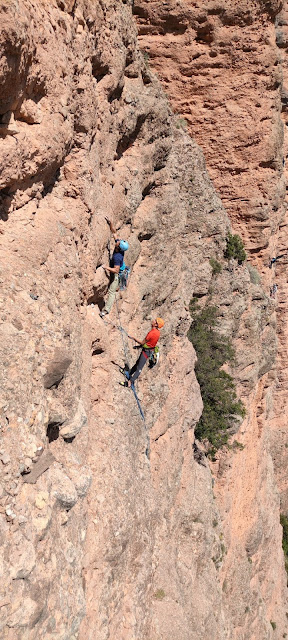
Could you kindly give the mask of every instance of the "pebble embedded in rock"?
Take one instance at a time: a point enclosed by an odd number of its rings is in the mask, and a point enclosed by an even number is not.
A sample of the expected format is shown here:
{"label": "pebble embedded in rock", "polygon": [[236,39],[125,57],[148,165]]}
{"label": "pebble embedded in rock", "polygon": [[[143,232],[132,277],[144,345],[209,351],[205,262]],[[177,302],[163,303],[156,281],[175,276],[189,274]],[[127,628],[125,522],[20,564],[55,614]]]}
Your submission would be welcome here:
{"label": "pebble embedded in rock", "polygon": [[5,510],[6,518],[8,522],[13,522],[15,520],[16,516],[16,515],[13,511],[9,505]]}

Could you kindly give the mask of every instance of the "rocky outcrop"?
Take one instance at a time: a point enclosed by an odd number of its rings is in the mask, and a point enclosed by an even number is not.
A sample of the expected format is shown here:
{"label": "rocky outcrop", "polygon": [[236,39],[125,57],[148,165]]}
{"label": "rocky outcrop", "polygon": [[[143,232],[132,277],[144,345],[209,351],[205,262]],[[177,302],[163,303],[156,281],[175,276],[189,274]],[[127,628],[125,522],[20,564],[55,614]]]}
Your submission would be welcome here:
{"label": "rocky outcrop", "polygon": [[[281,498],[281,509],[287,516],[287,430],[286,425],[287,403],[287,373],[286,280],[287,260],[286,207],[286,88],[287,10],[286,3],[229,3],[204,2],[197,6],[191,2],[163,3],[140,0],[133,4],[139,31],[139,41],[149,67],[157,72],[177,114],[179,128],[187,128],[203,148],[210,176],[219,191],[235,230],[240,232],[249,251],[249,258],[258,269],[267,295],[276,282],[278,287],[275,302],[275,313],[270,316],[270,336],[276,328],[278,343],[276,368],[272,360],[259,384],[254,379],[249,392],[245,378],[250,363],[239,378],[242,387],[241,394],[249,395],[250,420],[238,439],[245,448],[241,455],[242,469],[226,453],[221,456],[215,490],[224,508],[225,533],[237,546],[229,560],[229,551],[225,559],[223,575],[231,581],[231,569],[238,554],[238,575],[245,573],[239,553],[239,528],[245,538],[245,521],[249,532],[251,512],[255,512],[258,542],[258,549],[267,529],[261,525],[262,498],[259,504],[260,488],[263,484],[263,450],[268,452],[265,468],[271,467],[271,455]],[[265,636],[258,615],[256,625],[245,631],[247,613],[243,605],[235,635],[245,633],[256,638]],[[255,323],[251,315],[254,304],[248,311],[246,329],[250,332]],[[237,335],[238,353],[243,354],[241,343],[245,332]],[[269,269],[270,258],[285,254]],[[256,282],[259,277],[251,268],[251,279]],[[232,598],[239,603],[239,589],[236,597],[232,590]],[[254,334],[255,344],[259,343],[259,335]],[[244,353],[248,356],[251,352],[247,345]],[[260,437],[259,458],[256,445]],[[265,570],[266,575],[272,570],[267,566]],[[269,594],[271,601],[278,598]],[[232,532],[234,521],[237,531]]]}
{"label": "rocky outcrop", "polygon": [[[2,638],[100,638],[169,638],[194,640],[273,637],[272,620],[280,638],[285,632],[286,586],[279,519],[279,502],[263,417],[269,403],[270,371],[276,355],[274,303],[246,267],[223,259],[229,220],[209,178],[201,150],[177,124],[159,84],[138,50],[136,29],[132,19],[132,2],[67,0],[44,3],[20,1],[1,4],[1,96],[0,100],[1,214],[1,426],[2,437],[0,511],[1,550],[3,566],[0,601]],[[195,353],[186,336],[191,320],[187,305],[194,294],[204,303],[211,295],[221,314],[221,330],[232,333],[239,353],[235,372],[247,409],[247,418],[237,438],[243,445],[221,455],[212,472],[217,479],[213,489],[211,468],[194,441],[194,428],[203,408],[194,369]],[[133,393],[121,387],[119,366],[137,357],[120,326],[142,338],[155,314],[165,317],[159,368],[142,372],[137,391],[146,418],[143,422]],[[120,235],[129,241],[127,260],[132,269],[130,284],[105,322],[98,317],[108,285],[101,263],[107,263],[110,237],[105,215],[114,220]],[[212,275],[211,257],[222,263],[222,273]],[[147,458],[147,437],[151,452]]]}
{"label": "rocky outcrop", "polygon": [[285,195],[285,182],[283,174],[283,125],[281,119],[281,100],[282,68],[280,51],[275,40],[275,18],[282,5],[277,1],[237,2],[215,2],[211,0],[198,3],[171,0],[165,3],[156,1],[136,0],[133,10],[138,18],[140,47],[145,51],[148,64],[157,71],[172,102],[175,112],[179,114],[178,126],[186,127],[203,149],[209,173],[221,197],[236,231],[241,232],[247,248],[266,262],[274,252],[277,231],[283,215],[283,199]]}

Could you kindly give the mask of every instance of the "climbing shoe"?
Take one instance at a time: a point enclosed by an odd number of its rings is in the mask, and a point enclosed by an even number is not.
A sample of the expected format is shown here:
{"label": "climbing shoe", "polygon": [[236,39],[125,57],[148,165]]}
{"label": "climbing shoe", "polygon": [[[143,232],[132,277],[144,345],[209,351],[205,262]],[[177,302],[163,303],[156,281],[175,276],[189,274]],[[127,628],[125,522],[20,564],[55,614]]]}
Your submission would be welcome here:
{"label": "climbing shoe", "polygon": [[128,387],[128,381],[126,380],[124,381],[120,381],[119,384],[124,387]]}
{"label": "climbing shoe", "polygon": [[108,316],[108,312],[104,310],[100,312],[99,315],[101,318],[105,317],[107,314]]}

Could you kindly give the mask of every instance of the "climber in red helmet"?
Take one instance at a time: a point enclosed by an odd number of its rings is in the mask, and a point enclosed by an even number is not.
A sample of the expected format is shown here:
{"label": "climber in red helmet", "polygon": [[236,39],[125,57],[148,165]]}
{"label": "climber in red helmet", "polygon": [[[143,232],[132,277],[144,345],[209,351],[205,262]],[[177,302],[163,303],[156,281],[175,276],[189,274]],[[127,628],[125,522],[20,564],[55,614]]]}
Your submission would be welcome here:
{"label": "climber in red helmet", "polygon": [[136,362],[132,368],[127,375],[130,376],[128,380],[122,383],[121,382],[122,386],[130,386],[135,383],[147,361],[153,353],[159,339],[160,335],[160,330],[165,324],[163,319],[159,317],[151,322],[152,328],[148,333],[144,339],[145,340],[140,341],[136,338],[132,336],[129,337],[142,346],[141,354]]}

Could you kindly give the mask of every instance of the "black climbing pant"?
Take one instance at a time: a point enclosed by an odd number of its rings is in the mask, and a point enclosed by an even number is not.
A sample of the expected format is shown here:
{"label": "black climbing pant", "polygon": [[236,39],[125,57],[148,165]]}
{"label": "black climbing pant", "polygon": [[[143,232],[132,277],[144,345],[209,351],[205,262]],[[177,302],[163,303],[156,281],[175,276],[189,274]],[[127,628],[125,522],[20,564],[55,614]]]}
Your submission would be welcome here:
{"label": "black climbing pant", "polygon": [[129,373],[129,378],[132,383],[134,383],[139,376],[142,371],[142,370],[149,358],[152,353],[152,350],[148,349],[143,349],[138,359],[135,364],[132,368]]}

